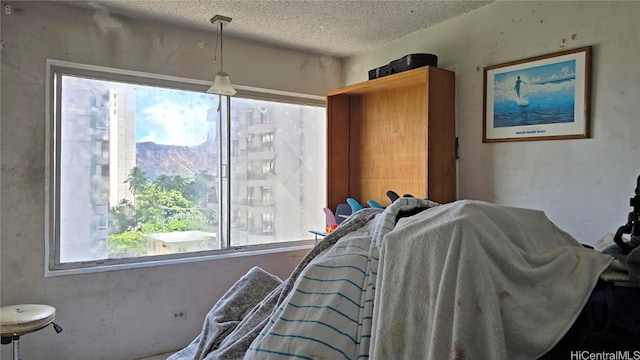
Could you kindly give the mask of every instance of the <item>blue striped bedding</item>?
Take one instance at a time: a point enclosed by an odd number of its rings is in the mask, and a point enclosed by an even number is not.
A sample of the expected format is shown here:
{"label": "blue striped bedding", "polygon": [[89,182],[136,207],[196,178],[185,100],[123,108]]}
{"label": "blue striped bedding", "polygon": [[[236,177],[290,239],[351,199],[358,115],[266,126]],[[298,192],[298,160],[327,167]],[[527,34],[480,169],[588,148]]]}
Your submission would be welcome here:
{"label": "blue striped bedding", "polygon": [[360,228],[350,232],[339,239],[335,244],[316,257],[303,269],[285,300],[279,305],[265,327],[260,333],[247,352],[244,359],[268,359],[279,358],[302,359],[368,359],[372,334],[373,310],[379,262],[379,247],[382,237],[394,228],[398,213],[403,210],[432,207],[438,204],[426,200],[410,198],[400,200]]}
{"label": "blue striped bedding", "polygon": [[[174,360],[216,360],[244,358],[249,359],[368,359],[373,326],[373,307],[379,263],[379,243],[384,235],[393,229],[398,212],[406,209],[434,206],[431,201],[416,199],[401,199],[385,210],[377,209],[364,209],[354,214],[314,247],[296,267],[289,278],[261,300],[256,298],[257,305],[242,318],[229,321],[226,308],[235,308],[244,296],[253,297],[251,283],[241,286],[233,293],[239,295],[215,306],[207,317],[201,333],[189,346],[168,358]],[[228,329],[223,332],[211,331],[217,328]]]}
{"label": "blue striped bedding", "polygon": [[338,240],[336,244],[310,262],[298,278],[292,290],[276,310],[266,326],[251,346],[245,358],[270,358],[284,357],[302,359],[346,359],[367,358],[371,333],[372,308],[376,277],[378,254],[377,247],[371,245],[373,221]]}

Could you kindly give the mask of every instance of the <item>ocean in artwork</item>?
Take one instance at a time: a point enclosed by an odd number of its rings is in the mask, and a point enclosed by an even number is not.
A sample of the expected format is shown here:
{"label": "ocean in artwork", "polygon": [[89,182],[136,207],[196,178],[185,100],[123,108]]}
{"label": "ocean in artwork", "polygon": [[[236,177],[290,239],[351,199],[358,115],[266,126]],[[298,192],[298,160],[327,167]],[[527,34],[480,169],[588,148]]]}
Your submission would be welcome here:
{"label": "ocean in artwork", "polygon": [[573,122],[575,118],[575,60],[563,62],[497,74],[494,79],[493,120],[493,128],[516,126],[567,123]]}

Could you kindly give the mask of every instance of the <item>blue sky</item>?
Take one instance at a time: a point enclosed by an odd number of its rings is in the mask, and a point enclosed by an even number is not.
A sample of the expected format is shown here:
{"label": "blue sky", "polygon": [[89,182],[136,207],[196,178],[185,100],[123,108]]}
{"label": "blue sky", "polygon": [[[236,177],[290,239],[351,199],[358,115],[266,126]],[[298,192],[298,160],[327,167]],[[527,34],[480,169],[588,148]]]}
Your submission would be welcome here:
{"label": "blue sky", "polygon": [[219,96],[210,94],[144,86],[135,86],[136,94],[136,142],[144,142],[149,141],[166,145],[183,145],[187,146],[198,145],[206,140],[209,127],[207,121],[207,110],[212,109],[217,109]]}

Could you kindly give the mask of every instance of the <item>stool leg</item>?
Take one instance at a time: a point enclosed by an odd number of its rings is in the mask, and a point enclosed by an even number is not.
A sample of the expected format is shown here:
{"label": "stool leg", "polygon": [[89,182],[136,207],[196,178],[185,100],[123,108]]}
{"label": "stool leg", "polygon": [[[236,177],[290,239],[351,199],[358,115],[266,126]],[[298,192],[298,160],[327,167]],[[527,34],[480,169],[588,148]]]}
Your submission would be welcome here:
{"label": "stool leg", "polygon": [[19,336],[15,336],[12,338],[13,344],[13,360],[20,360],[19,353]]}

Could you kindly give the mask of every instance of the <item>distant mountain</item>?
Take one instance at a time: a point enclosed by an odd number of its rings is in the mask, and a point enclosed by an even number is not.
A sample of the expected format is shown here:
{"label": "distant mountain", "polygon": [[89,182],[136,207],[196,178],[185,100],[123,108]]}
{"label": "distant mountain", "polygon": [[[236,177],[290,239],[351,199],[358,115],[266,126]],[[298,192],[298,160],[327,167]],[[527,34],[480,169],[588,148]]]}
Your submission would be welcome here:
{"label": "distant mountain", "polygon": [[144,142],[136,143],[136,166],[142,170],[148,177],[154,179],[161,175],[179,175],[191,177],[203,170],[207,170],[211,174],[218,174],[218,169],[217,144],[208,138],[204,143],[194,146],[182,146],[157,144],[153,142]]}

